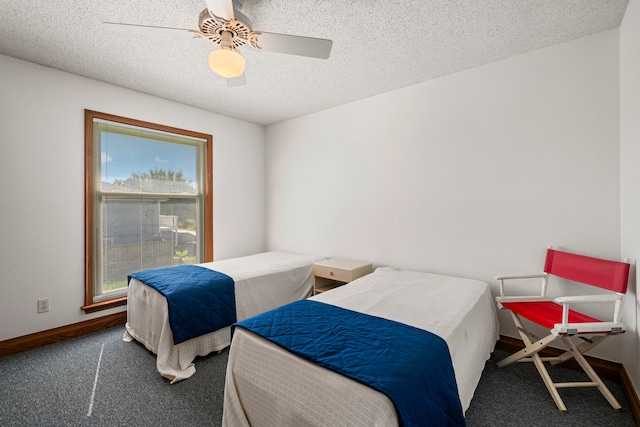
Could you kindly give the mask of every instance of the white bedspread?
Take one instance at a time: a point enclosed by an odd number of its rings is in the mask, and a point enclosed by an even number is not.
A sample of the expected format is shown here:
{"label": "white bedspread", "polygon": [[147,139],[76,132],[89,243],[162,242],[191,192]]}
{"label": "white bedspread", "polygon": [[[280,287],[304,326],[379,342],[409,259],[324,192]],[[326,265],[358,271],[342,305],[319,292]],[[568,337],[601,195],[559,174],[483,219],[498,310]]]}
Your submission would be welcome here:
{"label": "white bedspread", "polygon": [[[308,362],[239,327],[235,331],[229,357],[225,390],[223,426],[384,426],[397,425],[397,417],[392,403],[385,395],[352,380]],[[401,322],[433,332],[447,341],[451,354],[463,411],[468,408],[486,361],[490,356],[498,337],[498,324],[495,308],[488,284],[475,280],[379,267],[375,272],[342,287],[316,296],[311,299]]]}
{"label": "white bedspread", "polygon": [[[284,252],[268,252],[259,254],[202,264],[199,265],[225,274],[233,278],[235,287],[236,311],[238,321],[306,297],[312,294],[314,280],[312,273],[312,263],[324,258],[317,256]],[[134,339],[144,344],[146,348],[157,354],[157,369],[163,377],[170,379],[172,383],[188,378],[195,373],[194,359],[225,348],[230,345],[230,328],[226,327],[202,336],[174,345],[172,332],[170,328],[167,301],[160,293],[133,278],[128,289],[128,308],[126,330],[123,340],[130,341]]]}

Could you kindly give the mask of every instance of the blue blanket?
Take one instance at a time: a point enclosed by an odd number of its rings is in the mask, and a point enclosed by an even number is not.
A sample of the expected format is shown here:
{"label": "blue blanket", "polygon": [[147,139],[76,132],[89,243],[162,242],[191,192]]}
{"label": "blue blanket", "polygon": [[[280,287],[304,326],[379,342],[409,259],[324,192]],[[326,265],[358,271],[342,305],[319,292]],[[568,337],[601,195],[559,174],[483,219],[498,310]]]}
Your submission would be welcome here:
{"label": "blue blanket", "polygon": [[170,325],[173,335],[174,345],[233,324],[237,321],[234,282],[232,278],[222,273],[195,265],[183,265],[171,267],[148,270],[132,273],[128,279],[134,278],[155,289],[167,299]]}
{"label": "blue blanket", "polygon": [[256,333],[304,359],[339,373],[385,394],[394,403],[401,426],[464,426],[465,422],[450,355],[446,342],[435,334],[404,324],[352,311],[312,300],[301,300],[260,315],[241,321],[235,325]]}

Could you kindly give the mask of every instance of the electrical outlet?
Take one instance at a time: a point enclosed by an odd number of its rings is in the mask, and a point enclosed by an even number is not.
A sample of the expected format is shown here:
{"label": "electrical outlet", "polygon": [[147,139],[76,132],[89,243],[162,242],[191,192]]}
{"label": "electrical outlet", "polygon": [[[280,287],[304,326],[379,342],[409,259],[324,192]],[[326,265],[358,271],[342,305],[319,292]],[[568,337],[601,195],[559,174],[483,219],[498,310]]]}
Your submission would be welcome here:
{"label": "electrical outlet", "polygon": [[38,302],[38,313],[44,313],[49,311],[49,298],[45,298],[43,299],[39,299]]}

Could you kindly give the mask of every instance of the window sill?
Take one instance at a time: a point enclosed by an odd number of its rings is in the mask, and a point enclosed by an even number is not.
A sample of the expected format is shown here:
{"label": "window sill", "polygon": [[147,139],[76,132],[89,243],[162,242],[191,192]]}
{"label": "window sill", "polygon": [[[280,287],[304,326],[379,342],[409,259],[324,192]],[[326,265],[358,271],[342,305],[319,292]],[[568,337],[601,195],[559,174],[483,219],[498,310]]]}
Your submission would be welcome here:
{"label": "window sill", "polygon": [[87,305],[80,307],[87,314],[109,309],[127,304],[127,296],[117,298]]}

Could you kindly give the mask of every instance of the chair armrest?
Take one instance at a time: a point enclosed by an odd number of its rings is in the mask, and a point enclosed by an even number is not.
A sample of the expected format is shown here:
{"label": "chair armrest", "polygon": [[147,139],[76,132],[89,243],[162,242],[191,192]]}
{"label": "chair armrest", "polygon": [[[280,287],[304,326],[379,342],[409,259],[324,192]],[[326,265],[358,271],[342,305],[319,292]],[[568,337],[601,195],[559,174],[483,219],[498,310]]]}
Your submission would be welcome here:
{"label": "chair armrest", "polygon": [[538,295],[526,296],[529,297],[545,297],[548,281],[548,273],[533,273],[535,274],[506,275],[496,276],[495,279],[499,281],[499,286],[500,298],[505,298],[504,289],[504,285],[505,281],[509,280],[532,279],[542,279],[542,284],[540,293]]}
{"label": "chair armrest", "polygon": [[509,303],[532,302],[543,302],[554,301],[550,298],[543,296],[538,295],[534,296],[498,296],[494,298],[499,308],[503,308],[503,303]]}
{"label": "chair armrest", "polygon": [[603,294],[599,295],[573,296],[558,297],[553,300],[558,304],[573,303],[593,303],[614,302],[621,299],[623,295],[617,294]]}
{"label": "chair armrest", "polygon": [[496,276],[495,279],[500,281],[501,280],[523,279],[539,278],[543,278],[547,277],[547,273],[534,273],[536,274],[532,274],[510,275],[506,275]]}
{"label": "chair armrest", "polygon": [[553,301],[552,299],[544,296],[534,295],[536,296],[507,296],[501,297],[499,296],[495,297],[496,302],[502,303],[503,302],[544,302]]}
{"label": "chair armrest", "polygon": [[624,333],[626,330],[626,326],[624,323],[616,322],[598,322],[588,323],[563,323],[555,324],[552,333],[554,334],[565,334],[569,335],[582,334],[613,334]]}
{"label": "chair armrest", "polygon": [[569,307],[570,303],[599,303],[614,302],[613,323],[620,323],[621,319],[621,306],[623,294],[615,293],[617,294],[585,295],[587,296],[573,296],[559,297],[554,299],[555,302],[562,305],[563,309],[562,318],[562,325],[567,325],[568,321]]}

